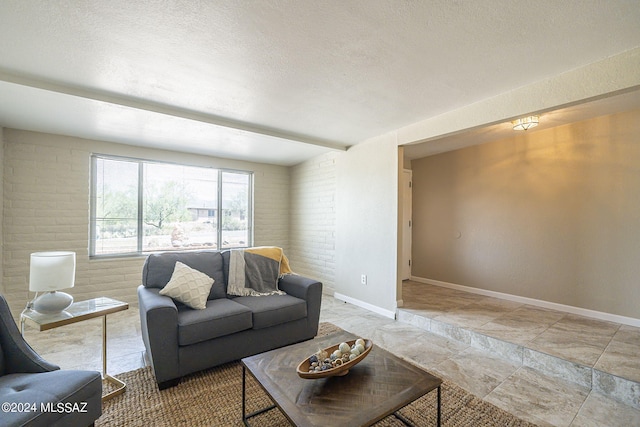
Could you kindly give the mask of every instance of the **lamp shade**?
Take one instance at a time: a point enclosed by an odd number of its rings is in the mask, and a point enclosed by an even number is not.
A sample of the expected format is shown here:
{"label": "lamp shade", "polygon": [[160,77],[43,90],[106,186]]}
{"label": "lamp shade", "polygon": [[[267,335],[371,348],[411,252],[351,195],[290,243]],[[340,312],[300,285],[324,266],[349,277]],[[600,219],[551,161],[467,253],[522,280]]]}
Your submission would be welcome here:
{"label": "lamp shade", "polygon": [[66,252],[59,251],[55,252],[42,252],[32,253],[30,259],[30,273],[29,290],[33,292],[41,292],[54,291],[74,287],[75,277],[76,256],[75,252]]}

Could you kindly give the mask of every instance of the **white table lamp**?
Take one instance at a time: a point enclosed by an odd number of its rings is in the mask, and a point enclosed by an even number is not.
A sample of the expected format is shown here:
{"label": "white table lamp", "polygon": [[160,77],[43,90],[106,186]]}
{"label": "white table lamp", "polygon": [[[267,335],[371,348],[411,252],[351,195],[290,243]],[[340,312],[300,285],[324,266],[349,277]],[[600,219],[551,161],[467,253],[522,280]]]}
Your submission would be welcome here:
{"label": "white table lamp", "polygon": [[65,252],[59,251],[55,252],[39,252],[31,254],[30,263],[30,273],[29,290],[33,292],[46,292],[33,300],[33,309],[44,314],[55,314],[61,312],[70,306],[73,301],[73,296],[58,290],[74,287],[75,277],[76,256],[75,252]]}

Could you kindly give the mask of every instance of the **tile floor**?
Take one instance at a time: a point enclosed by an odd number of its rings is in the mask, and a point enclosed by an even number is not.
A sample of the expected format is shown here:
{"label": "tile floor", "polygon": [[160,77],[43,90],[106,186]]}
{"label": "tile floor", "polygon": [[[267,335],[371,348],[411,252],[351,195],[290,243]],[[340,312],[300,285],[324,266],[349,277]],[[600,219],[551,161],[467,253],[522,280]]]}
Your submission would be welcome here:
{"label": "tile floor", "polygon": [[542,425],[640,426],[640,328],[608,322],[446,288],[408,281],[403,284],[404,307],[398,310],[399,323],[407,323],[463,346],[464,350],[442,361],[433,359],[426,367],[462,385],[475,394],[521,417]]}
{"label": "tile floor", "polygon": [[[405,283],[404,321],[395,321],[324,295],[320,321],[333,323],[357,335],[363,336],[434,373],[452,381],[478,396],[522,418],[542,426],[640,426],[640,410],[605,396],[586,387],[548,375],[495,351],[489,351],[461,340],[457,340],[426,330],[427,326],[437,332],[449,329],[454,322],[483,331],[496,331],[495,335],[512,338],[514,342],[526,343],[553,353],[569,352],[572,356],[591,363],[595,348],[602,345],[601,336],[611,336],[595,366],[611,365],[626,372],[637,373],[639,340],[637,328],[595,324],[594,333],[581,335],[579,347],[589,349],[582,355],[561,346],[561,330],[573,334],[582,320],[560,313],[483,297],[466,293],[442,292],[442,288],[431,289],[422,284]],[[101,369],[102,322],[99,318],[43,332],[26,327],[25,338],[44,358],[66,369]],[[129,310],[108,316],[108,371],[111,375],[145,366],[144,348],[140,335],[140,325],[137,308],[133,305]],[[522,327],[521,333],[514,334],[507,326],[516,324]],[[605,352],[611,353],[611,358],[602,358]],[[626,363],[612,362],[619,357]],[[625,360],[630,351],[635,356]]]}
{"label": "tile floor", "polygon": [[588,368],[614,375],[640,384],[640,328],[576,315],[436,286],[407,281],[403,286],[405,306],[401,308],[399,318],[405,315],[410,321],[413,315],[422,318],[423,324],[428,319],[467,331],[513,344],[531,351],[538,352]]}

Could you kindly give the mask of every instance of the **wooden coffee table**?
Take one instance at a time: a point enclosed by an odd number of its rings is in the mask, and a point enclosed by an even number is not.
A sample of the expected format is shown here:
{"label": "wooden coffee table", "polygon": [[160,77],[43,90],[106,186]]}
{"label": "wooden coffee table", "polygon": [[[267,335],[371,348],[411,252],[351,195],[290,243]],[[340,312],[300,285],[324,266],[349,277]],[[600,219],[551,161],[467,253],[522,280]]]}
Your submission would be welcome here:
{"label": "wooden coffee table", "polygon": [[[249,426],[249,419],[277,407],[294,426],[368,426],[392,414],[408,425],[413,425],[397,411],[431,391],[437,390],[437,425],[440,426],[441,410],[441,388],[442,380],[374,345],[370,354],[344,376],[318,379],[301,379],[296,372],[297,364],[319,349],[358,337],[346,332],[338,332],[326,336],[242,359],[243,371],[242,413],[244,425]],[[273,405],[250,414],[246,414],[246,370],[255,378],[273,401]]]}

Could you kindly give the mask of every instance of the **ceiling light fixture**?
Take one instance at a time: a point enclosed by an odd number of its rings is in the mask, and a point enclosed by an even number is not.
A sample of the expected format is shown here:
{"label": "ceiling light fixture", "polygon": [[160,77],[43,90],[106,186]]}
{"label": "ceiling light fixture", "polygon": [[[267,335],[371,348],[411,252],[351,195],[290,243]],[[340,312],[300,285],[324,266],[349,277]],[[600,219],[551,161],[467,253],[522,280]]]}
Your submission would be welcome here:
{"label": "ceiling light fixture", "polygon": [[539,116],[533,115],[534,116],[529,116],[512,121],[514,131],[515,130],[523,130],[525,131],[529,129],[538,125],[539,123]]}

